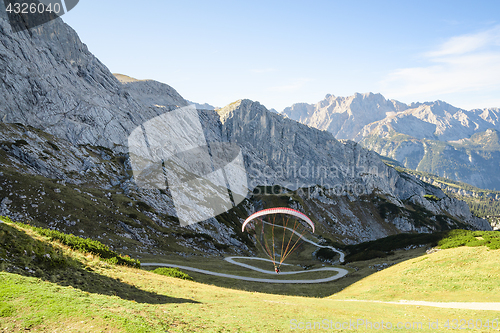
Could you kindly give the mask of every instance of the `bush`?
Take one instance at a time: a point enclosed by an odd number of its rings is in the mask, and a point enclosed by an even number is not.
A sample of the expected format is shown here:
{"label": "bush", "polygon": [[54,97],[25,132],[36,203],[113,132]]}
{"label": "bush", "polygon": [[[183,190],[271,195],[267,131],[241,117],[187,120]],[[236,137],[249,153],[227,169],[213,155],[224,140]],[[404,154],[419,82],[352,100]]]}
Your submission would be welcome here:
{"label": "bush", "polygon": [[482,246],[486,246],[492,250],[500,249],[500,232],[496,231],[480,231],[458,230],[453,230],[446,233],[445,237],[438,242],[438,246],[443,249],[459,247],[460,246],[467,246],[471,247]]}
{"label": "bush", "polygon": [[394,215],[398,214],[401,210],[401,208],[394,204],[389,202],[385,202],[381,204],[380,204],[378,208],[380,216],[383,218],[385,218],[390,215]]}
{"label": "bush", "polygon": [[394,253],[392,252],[385,253],[384,251],[372,250],[362,252],[358,253],[347,256],[345,261],[348,262],[363,261],[378,258],[384,258],[388,256],[386,255],[390,255]]}
{"label": "bush", "polygon": [[98,256],[104,259],[112,259],[112,262],[122,265],[140,268],[140,260],[131,259],[130,257],[121,255],[109,249],[109,247],[96,240],[82,238],[71,234],[67,234],[54,230],[31,226],[27,224],[17,223],[20,227],[30,229],[42,236],[48,237],[51,240],[59,241],[63,244],[68,246],[74,250],[90,253]]}
{"label": "bush", "polygon": [[426,244],[436,245],[438,241],[442,239],[444,234],[441,232],[430,234],[407,233],[403,233],[386,237],[376,240],[353,245],[348,245],[344,247],[349,253],[353,254],[368,250],[391,251],[404,248],[411,245],[417,245],[415,246]]}
{"label": "bush", "polygon": [[331,260],[337,255],[339,255],[336,252],[331,249],[327,248],[320,248],[316,253],[316,257],[321,260]]}
{"label": "bush", "polygon": [[177,268],[173,268],[161,267],[151,271],[154,273],[171,277],[179,278],[181,279],[193,281],[193,278],[188,275]]}
{"label": "bush", "polygon": [[435,202],[440,201],[440,200],[437,196],[433,195],[426,194],[425,196],[424,194],[424,198],[430,201],[434,201]]}

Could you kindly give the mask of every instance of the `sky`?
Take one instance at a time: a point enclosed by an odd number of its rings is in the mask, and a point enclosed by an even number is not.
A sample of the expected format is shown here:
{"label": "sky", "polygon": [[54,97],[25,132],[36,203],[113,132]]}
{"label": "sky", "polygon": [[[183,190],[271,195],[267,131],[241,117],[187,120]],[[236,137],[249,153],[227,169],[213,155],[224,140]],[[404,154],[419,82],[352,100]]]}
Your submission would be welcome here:
{"label": "sky", "polygon": [[139,79],[152,79],[171,85],[187,100],[222,107],[239,99],[247,98],[279,111],[295,103],[317,103],[327,95],[344,96],[368,92],[381,93],[386,99],[395,99],[405,103],[441,100],[464,109],[500,107],[500,1],[384,1],[258,1],[192,1],[146,0],[142,1],[116,0],[80,0],[78,6],[62,17],[79,35],[88,48],[114,73],[124,74]]}

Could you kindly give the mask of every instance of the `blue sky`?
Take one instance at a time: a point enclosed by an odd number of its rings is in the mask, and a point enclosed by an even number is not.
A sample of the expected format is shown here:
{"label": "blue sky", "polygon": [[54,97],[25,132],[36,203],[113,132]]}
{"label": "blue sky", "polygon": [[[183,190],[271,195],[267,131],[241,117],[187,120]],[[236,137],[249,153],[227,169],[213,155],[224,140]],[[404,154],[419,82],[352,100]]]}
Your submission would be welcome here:
{"label": "blue sky", "polygon": [[147,1],[80,0],[79,5],[62,18],[77,31],[93,53],[113,72],[125,74],[140,79],[152,79],[172,85],[185,99],[221,107],[241,98],[249,98],[279,111],[297,102],[317,103],[328,93],[338,96],[349,96],[356,92],[380,92],[387,98],[407,103],[430,101],[439,99],[461,108],[500,107],[500,1],[256,1]]}

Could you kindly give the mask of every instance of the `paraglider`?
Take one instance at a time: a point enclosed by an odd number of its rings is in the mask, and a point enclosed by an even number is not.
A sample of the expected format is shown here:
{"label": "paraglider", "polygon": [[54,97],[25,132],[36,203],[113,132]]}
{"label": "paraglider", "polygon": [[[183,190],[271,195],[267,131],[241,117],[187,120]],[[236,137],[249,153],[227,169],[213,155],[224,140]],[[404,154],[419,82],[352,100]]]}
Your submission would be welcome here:
{"label": "paraglider", "polygon": [[280,274],[280,268],[286,258],[298,248],[305,233],[309,231],[315,232],[314,223],[304,214],[294,209],[282,207],[261,210],[249,216],[244,222],[242,226],[242,233],[246,229],[256,240],[273,263],[276,273]]}

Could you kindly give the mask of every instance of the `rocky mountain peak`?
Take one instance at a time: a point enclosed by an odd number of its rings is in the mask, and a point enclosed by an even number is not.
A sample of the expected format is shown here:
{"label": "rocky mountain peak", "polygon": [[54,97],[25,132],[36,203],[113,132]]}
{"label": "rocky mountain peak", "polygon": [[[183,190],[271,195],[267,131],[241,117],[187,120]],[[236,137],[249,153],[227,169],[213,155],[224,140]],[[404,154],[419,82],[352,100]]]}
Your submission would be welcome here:
{"label": "rocky mountain peak", "polygon": [[352,97],[350,108],[352,114],[369,115],[374,116],[376,115],[385,117],[385,114],[388,112],[395,111],[394,106],[391,102],[387,100],[379,93],[375,94],[371,92],[363,93],[364,94],[357,93]]}
{"label": "rocky mountain peak", "polygon": [[331,132],[339,139],[346,139],[357,140],[362,127],[374,121],[380,120],[385,118],[387,114],[391,114],[402,110],[404,104],[399,102],[387,100],[380,94],[369,93],[357,93],[348,97],[336,97],[329,94],[321,101],[314,105],[303,103],[298,103],[284,109],[283,113],[290,118],[312,127]]}
{"label": "rocky mountain peak", "polygon": [[0,120],[9,123],[20,123],[33,126],[77,144],[89,144],[110,147],[120,146],[124,150],[127,137],[134,128],[171,108],[188,104],[173,88],[159,82],[130,80],[128,84],[122,84],[87,48],[80,40],[76,32],[59,18],[32,29],[13,33],[5,13],[1,10],[0,21],[0,73],[2,80],[0,86]]}
{"label": "rocky mountain peak", "polygon": [[500,125],[499,119],[500,117],[500,108],[492,108],[488,109],[475,109],[470,112],[472,112],[479,115],[480,118],[491,124],[496,126]]}

